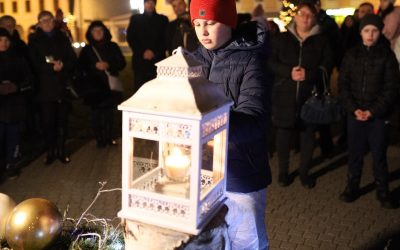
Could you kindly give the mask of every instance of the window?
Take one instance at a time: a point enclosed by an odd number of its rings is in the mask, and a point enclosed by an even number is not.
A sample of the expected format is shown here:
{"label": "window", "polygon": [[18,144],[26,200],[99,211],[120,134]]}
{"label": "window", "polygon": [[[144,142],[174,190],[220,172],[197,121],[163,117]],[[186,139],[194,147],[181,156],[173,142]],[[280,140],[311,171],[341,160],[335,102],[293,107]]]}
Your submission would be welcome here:
{"label": "window", "polygon": [[28,1],[25,1],[25,8],[26,12],[29,12],[27,13],[31,12],[31,6],[30,2],[31,4],[30,0],[26,0]]}
{"label": "window", "polygon": [[43,11],[45,8],[44,4],[44,0],[39,0],[39,11]]}
{"label": "window", "polygon": [[0,2],[0,13],[4,13],[5,12],[4,7],[4,2]]}
{"label": "window", "polygon": [[12,11],[13,13],[17,13],[18,11],[18,6],[16,1],[13,1],[12,4]]}
{"label": "window", "polygon": [[56,12],[59,8],[59,0],[55,0],[53,1],[54,3],[54,9]]}

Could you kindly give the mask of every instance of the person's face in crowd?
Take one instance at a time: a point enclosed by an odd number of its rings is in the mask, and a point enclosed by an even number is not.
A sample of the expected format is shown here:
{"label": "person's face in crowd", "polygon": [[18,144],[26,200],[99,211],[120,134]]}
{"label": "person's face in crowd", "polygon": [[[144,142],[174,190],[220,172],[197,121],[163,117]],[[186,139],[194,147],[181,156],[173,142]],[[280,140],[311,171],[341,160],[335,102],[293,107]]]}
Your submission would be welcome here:
{"label": "person's face in crowd", "polygon": [[195,19],[193,22],[195,29],[197,37],[200,42],[206,49],[210,50],[214,50],[219,48],[230,40],[232,35],[232,29],[228,26],[222,23],[211,20],[199,19]]}
{"label": "person's face in crowd", "polygon": [[0,52],[4,52],[7,51],[10,46],[10,42],[9,38],[5,36],[1,36],[0,39]]}
{"label": "person's face in crowd", "polygon": [[173,10],[176,15],[179,16],[183,15],[186,11],[186,2],[185,4],[184,0],[173,0],[171,4],[172,4]]}
{"label": "person's face in crowd", "polygon": [[11,20],[4,20],[0,23],[0,27],[5,28],[10,34],[14,34],[13,33],[15,29],[16,23]]}
{"label": "person's face in crowd", "polygon": [[349,28],[351,28],[353,26],[354,22],[352,17],[351,16],[347,16],[344,21],[345,26]]}
{"label": "person's face in crowd", "polygon": [[153,13],[155,10],[155,2],[152,0],[148,0],[144,2],[144,11],[147,13]]}
{"label": "person's face in crowd", "polygon": [[360,20],[367,14],[373,14],[373,10],[374,11],[372,7],[368,5],[364,5],[359,7],[357,15],[358,15],[358,19]]}
{"label": "person's face in crowd", "polygon": [[319,1],[317,1],[314,6],[316,7],[314,8],[318,11],[316,12],[319,13],[321,9],[321,2]]}
{"label": "person's face in crowd", "polygon": [[45,32],[51,32],[54,28],[54,18],[50,16],[43,16],[39,21],[39,27]]}
{"label": "person's face in crowd", "polygon": [[103,40],[104,36],[104,31],[102,27],[97,26],[97,27],[92,28],[91,30],[91,34],[92,36],[95,41],[99,41]]}
{"label": "person's face in crowd", "polygon": [[380,8],[383,10],[387,9],[389,6],[391,2],[392,1],[386,0],[380,0]]}
{"label": "person's face in crowd", "polygon": [[306,8],[305,6],[300,9],[297,12],[294,19],[296,25],[296,29],[302,32],[309,32],[315,24],[315,16],[311,10],[307,7]]}
{"label": "person's face in crowd", "polygon": [[379,30],[376,26],[372,25],[366,25],[361,31],[361,38],[362,36],[363,43],[365,46],[370,47],[376,44],[378,40],[380,35],[380,31]]}

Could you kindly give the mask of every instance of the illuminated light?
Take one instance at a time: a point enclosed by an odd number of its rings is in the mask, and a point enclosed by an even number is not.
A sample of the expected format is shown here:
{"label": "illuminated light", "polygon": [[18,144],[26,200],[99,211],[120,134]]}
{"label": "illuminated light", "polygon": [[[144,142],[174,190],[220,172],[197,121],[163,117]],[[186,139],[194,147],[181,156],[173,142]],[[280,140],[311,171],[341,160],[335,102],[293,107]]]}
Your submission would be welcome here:
{"label": "illuminated light", "polygon": [[74,48],[79,48],[80,47],[80,43],[78,42],[74,42],[73,45]]}
{"label": "illuminated light", "polygon": [[82,48],[86,46],[85,42],[81,42],[80,44],[80,48],[81,46]]}
{"label": "illuminated light", "polygon": [[355,8],[341,8],[339,9],[327,9],[326,12],[328,15],[333,16],[342,16],[353,15],[355,10]]}
{"label": "illuminated light", "polygon": [[142,14],[144,11],[144,1],[142,0],[130,0],[130,3],[131,9],[136,10],[140,10],[138,11]]}

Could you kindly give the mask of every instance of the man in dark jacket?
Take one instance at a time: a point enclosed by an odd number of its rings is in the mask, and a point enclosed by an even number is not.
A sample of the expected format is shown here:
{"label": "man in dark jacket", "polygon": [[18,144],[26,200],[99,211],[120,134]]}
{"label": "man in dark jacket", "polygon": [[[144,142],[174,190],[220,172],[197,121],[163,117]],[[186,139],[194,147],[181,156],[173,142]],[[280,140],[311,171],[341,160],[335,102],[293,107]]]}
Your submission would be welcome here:
{"label": "man in dark jacket", "polygon": [[144,7],[145,10],[143,14],[136,14],[131,17],[127,32],[127,41],[133,53],[133,60],[132,64],[134,73],[134,93],[146,82],[156,77],[156,70],[155,63],[165,58],[165,32],[168,24],[168,20],[166,16],[158,14],[155,9],[156,0],[144,0]]}
{"label": "man in dark jacket", "polygon": [[271,92],[272,82],[265,63],[267,48],[266,43],[267,35],[262,25],[253,22],[242,28],[233,31],[237,22],[236,6],[234,0],[225,1],[211,0],[192,0],[190,7],[191,19],[195,27],[196,34],[201,44],[195,53],[196,58],[204,65],[202,75],[219,86],[234,103],[230,115],[230,123],[227,170],[227,205],[229,209],[226,220],[229,225],[228,232],[233,249],[268,249],[268,243],[265,226],[266,190],[271,181],[271,175],[267,155],[266,137],[267,125],[270,118]]}
{"label": "man in dark jacket", "polygon": [[[11,42],[11,36],[7,30],[3,28],[0,28],[0,156],[0,161],[5,155],[5,172],[9,177],[17,174],[17,170],[16,166],[18,154],[18,149],[20,134],[19,130],[20,124],[24,117],[25,111],[26,111],[23,93],[31,88],[31,79],[32,75],[25,58],[18,54],[10,48]],[[1,178],[3,170],[0,162],[0,180]]]}
{"label": "man in dark jacket", "polygon": [[65,142],[67,134],[67,119],[69,103],[67,97],[67,82],[75,66],[76,56],[72,48],[69,40],[64,33],[59,30],[54,28],[54,17],[52,13],[47,11],[41,11],[38,16],[39,26],[36,32],[29,42],[29,50],[32,64],[39,81],[39,85],[36,98],[39,103],[42,116],[47,149],[47,156],[45,160],[45,164],[51,164],[57,156],[62,163],[70,163],[70,158],[66,155],[65,148]]}
{"label": "man in dark jacket", "polygon": [[383,208],[396,208],[399,204],[390,196],[388,184],[388,172],[386,154],[388,143],[389,122],[388,118],[392,111],[392,107],[397,96],[400,80],[399,66],[394,54],[386,42],[378,41],[384,24],[378,15],[368,14],[361,20],[360,29],[362,43],[347,52],[344,58],[340,72],[339,79],[340,94],[344,105],[348,112],[347,130],[348,134],[348,149],[349,155],[347,185],[340,197],[343,202],[353,202],[360,196],[359,188],[364,156],[368,149],[371,151],[373,162],[373,169],[377,191],[377,198]]}
{"label": "man in dark jacket", "polygon": [[167,32],[166,36],[167,50],[170,56],[172,54],[173,50],[180,46],[184,48],[189,51],[194,51],[198,46],[198,40],[196,36],[195,32],[191,23],[189,14],[186,10],[186,4],[184,0],[174,0],[170,2],[177,17],[177,18],[168,24]]}

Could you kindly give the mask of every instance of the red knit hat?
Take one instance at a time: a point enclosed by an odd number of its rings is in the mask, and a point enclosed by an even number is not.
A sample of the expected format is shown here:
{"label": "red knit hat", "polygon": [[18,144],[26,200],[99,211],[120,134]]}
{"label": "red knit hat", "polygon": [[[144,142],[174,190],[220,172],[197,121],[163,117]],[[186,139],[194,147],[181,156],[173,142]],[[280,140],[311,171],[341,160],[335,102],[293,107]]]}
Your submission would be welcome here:
{"label": "red knit hat", "polygon": [[200,19],[213,20],[224,24],[233,28],[235,28],[237,23],[237,19],[236,2],[235,0],[192,0],[190,3],[190,14],[192,23],[196,19]]}

